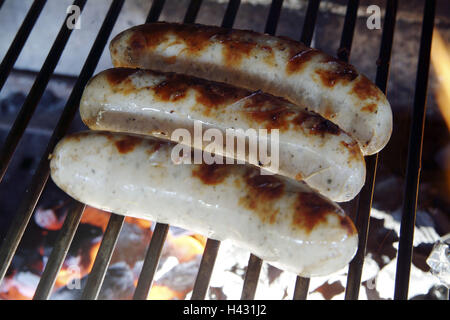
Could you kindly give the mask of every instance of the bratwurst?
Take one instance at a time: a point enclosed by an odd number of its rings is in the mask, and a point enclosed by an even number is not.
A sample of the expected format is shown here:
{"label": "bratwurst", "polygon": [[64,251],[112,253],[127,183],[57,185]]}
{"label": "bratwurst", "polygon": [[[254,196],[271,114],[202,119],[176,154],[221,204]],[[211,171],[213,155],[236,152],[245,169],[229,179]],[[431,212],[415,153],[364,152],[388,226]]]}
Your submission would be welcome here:
{"label": "bratwurst", "polygon": [[[283,175],[296,180],[303,180],[312,188],[334,201],[348,201],[355,197],[363,186],[365,179],[365,161],[356,142],[334,124],[318,115],[295,106],[285,100],[260,92],[253,92],[225,84],[183,75],[134,69],[117,68],[104,71],[94,77],[85,88],[80,105],[81,117],[90,129],[156,136],[222,156],[248,162],[264,168],[268,172]],[[255,129],[256,134],[254,141],[259,142],[259,152],[254,148],[253,152],[237,152],[237,137],[245,142],[247,129]],[[209,129],[220,130],[212,139],[203,139],[203,132],[195,132],[199,122],[204,130],[205,137]],[[259,157],[262,151],[262,144],[270,150],[270,163]],[[189,139],[181,138],[174,133],[180,128],[187,129]],[[194,134],[200,135],[200,144],[195,146]],[[278,129],[277,140],[273,140],[272,129]],[[263,134],[258,134],[257,129],[267,129]],[[245,149],[250,151],[250,143],[246,144]],[[253,154],[253,160],[249,157]]]}
{"label": "bratwurst", "polygon": [[169,224],[197,232],[213,239],[233,241],[237,245],[248,250],[260,258],[280,268],[305,276],[325,275],[341,269],[351,260],[357,248],[358,236],[352,221],[339,206],[314,192],[302,182],[291,181],[279,176],[260,175],[259,170],[247,165],[174,165],[170,157],[173,144],[152,138],[90,131],[71,135],[59,142],[51,157],[51,177],[57,185],[75,199],[94,207],[120,214]]}
{"label": "bratwurst", "polygon": [[294,104],[316,112],[339,126],[357,141],[364,155],[369,155],[378,152],[388,143],[392,130],[392,111],[384,94],[366,77],[358,72],[353,66],[294,40],[243,30],[233,30],[212,26],[158,22],[137,26],[123,32],[116,36],[110,44],[110,50],[113,63],[115,67],[133,67],[181,73],[211,80],[223,82],[253,90],[259,90],[288,99]]}

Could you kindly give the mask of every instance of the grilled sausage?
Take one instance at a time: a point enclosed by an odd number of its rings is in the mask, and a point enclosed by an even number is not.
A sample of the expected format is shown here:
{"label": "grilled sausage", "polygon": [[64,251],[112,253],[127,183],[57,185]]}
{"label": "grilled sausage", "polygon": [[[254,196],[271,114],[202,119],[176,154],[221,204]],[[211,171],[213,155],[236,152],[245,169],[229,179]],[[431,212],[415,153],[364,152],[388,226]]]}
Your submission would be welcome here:
{"label": "grilled sausage", "polygon": [[68,136],[58,143],[52,155],[50,166],[52,179],[60,188],[76,199],[91,206],[119,214],[166,223],[193,231],[218,240],[229,240],[276,266],[303,276],[310,276],[328,274],[345,266],[354,255],[357,245],[357,232],[352,222],[337,205],[314,192],[303,183],[271,175],[260,175],[256,168],[245,165],[177,165],[172,163],[171,154],[173,144],[152,138],[91,131]]}
{"label": "grilled sausage", "polygon": [[[283,99],[259,92],[252,92],[224,84],[182,75],[141,70],[116,68],[103,71],[92,79],[85,89],[80,106],[80,112],[83,120],[91,129],[98,130],[131,133],[157,136],[177,142],[178,136],[172,134],[178,128],[185,128],[193,138],[195,122],[202,123],[202,127],[219,129],[222,137],[222,145],[213,152],[227,157],[249,162],[249,152],[243,153],[236,152],[235,147],[228,147],[226,136],[227,130],[237,136],[242,135],[243,141],[246,129],[278,129],[278,145],[279,150],[271,149],[271,163],[259,160],[257,151],[252,163],[265,168],[268,171],[304,181],[315,190],[335,201],[348,201],[355,197],[365,182],[365,161],[356,142],[335,125],[318,115],[296,107]],[[270,144],[272,138],[265,135],[257,135],[258,141]],[[194,147],[194,138],[180,143]],[[206,149],[211,142],[203,141],[201,148]],[[235,138],[231,145],[238,146]]]}
{"label": "grilled sausage", "polygon": [[232,30],[211,26],[169,23],[153,23],[134,27],[121,33],[112,40],[110,50],[114,67],[133,67],[181,73],[216,81],[224,82],[254,90],[259,90],[288,99],[296,105],[303,106],[318,113],[333,122],[357,140],[364,155],[369,155],[378,152],[388,143],[392,130],[392,111],[384,94],[366,77],[358,73],[354,67],[336,59],[318,50],[310,48],[296,41],[287,38],[271,36],[250,31]]}

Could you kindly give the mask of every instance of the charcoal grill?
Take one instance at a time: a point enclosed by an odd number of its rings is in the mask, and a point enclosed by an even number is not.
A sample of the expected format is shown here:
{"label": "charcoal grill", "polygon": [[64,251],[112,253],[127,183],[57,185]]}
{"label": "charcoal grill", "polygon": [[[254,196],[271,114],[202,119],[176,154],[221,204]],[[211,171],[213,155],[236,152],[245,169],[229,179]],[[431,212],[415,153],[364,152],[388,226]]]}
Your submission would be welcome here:
{"label": "charcoal grill", "polygon": [[[424,6],[418,65],[406,168],[406,175],[395,285],[394,299],[407,299],[412,255],[414,226],[415,221],[420,170],[431,44],[434,22],[436,0],[426,0]],[[5,276],[42,192],[49,178],[49,155],[59,140],[66,134],[77,111],[83,89],[93,74],[125,0],[113,0],[89,54],[32,179],[27,189],[12,223],[5,237],[1,242],[0,255],[0,284]],[[26,129],[54,71],[72,31],[64,22],[47,57],[7,137],[0,154],[0,181],[4,176],[16,148]],[[365,253],[378,156],[366,157],[367,169],[366,183],[358,197],[353,200],[351,214],[359,233],[359,244],[357,252],[349,267],[345,296],[349,300],[358,299]],[[48,299],[78,226],[85,207],[83,203],[73,201],[34,295],[34,299]],[[112,213],[84,291],[82,299],[96,299],[100,290],[125,217]],[[386,93],[396,19],[398,0],[387,0],[379,55],[375,82],[382,91]],[[167,224],[156,224],[134,295],[134,299],[145,299],[150,291],[161,253],[169,228]],[[8,77],[37,19],[43,10],[46,0],[35,0],[25,18],[0,66],[0,91]],[[208,239],[204,251],[192,294],[192,299],[205,299],[213,268],[220,245],[219,241]],[[348,0],[342,35],[337,55],[340,60],[349,61],[359,4],[359,0]],[[250,254],[242,292],[241,299],[254,299],[263,260]],[[309,0],[302,31],[299,40],[310,46],[321,0]],[[282,7],[283,0],[272,0],[265,28],[266,33],[275,34]],[[240,0],[229,0],[222,23],[225,28],[232,28],[240,5]],[[306,299],[309,286],[309,278],[297,277],[293,299]],[[186,10],[184,22],[194,24],[203,0],[191,0]],[[153,0],[146,22],[157,21],[165,4],[165,0]],[[75,0],[73,4],[83,9],[88,0]]]}

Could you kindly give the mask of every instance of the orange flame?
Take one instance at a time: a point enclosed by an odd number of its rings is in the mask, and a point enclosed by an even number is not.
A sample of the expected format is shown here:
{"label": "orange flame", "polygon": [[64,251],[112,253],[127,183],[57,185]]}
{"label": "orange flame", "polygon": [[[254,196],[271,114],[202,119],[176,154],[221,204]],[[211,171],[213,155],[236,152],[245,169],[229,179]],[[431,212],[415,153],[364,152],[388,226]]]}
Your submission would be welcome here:
{"label": "orange flame", "polygon": [[154,284],[156,285],[153,285],[148,295],[147,300],[165,300],[184,299],[185,295],[184,293],[178,292],[166,286],[160,285]]}
{"label": "orange flame", "polygon": [[436,92],[438,106],[440,110],[448,128],[450,129],[450,48],[446,44],[443,39],[438,30],[434,30],[431,53],[431,60],[436,74],[439,80],[439,86]]}
{"label": "orange flame", "polygon": [[196,235],[192,236],[187,235],[183,236],[175,237],[169,234],[168,239],[169,244],[173,248],[173,252],[176,257],[179,261],[181,263],[187,262],[193,259],[198,255],[202,254],[204,250],[205,242],[204,237]]}
{"label": "orange flame", "polygon": [[[431,61],[439,82],[438,88],[436,90],[436,97],[437,103],[448,129],[450,130],[450,49],[437,29],[434,30],[431,53]],[[445,158],[446,167],[444,168],[448,190],[450,191],[450,158],[448,155],[446,160]]]}
{"label": "orange flame", "polygon": [[105,231],[111,214],[108,212],[101,210],[88,206],[86,206],[80,222],[83,224],[90,224],[97,227],[101,228],[104,233]]}
{"label": "orange flame", "polygon": [[126,217],[125,219],[125,223],[134,224],[142,228],[143,229],[148,229],[150,228],[152,224],[151,221],[146,220],[142,219],[140,219],[132,217]]}

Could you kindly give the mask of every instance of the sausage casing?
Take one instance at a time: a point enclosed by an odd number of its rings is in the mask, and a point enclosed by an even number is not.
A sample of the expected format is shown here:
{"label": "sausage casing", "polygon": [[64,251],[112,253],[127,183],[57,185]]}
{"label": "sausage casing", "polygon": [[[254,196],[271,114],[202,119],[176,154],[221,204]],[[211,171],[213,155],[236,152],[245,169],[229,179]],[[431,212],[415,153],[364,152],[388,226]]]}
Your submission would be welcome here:
{"label": "sausage casing", "polygon": [[351,260],[357,248],[358,236],[352,221],[347,217],[339,206],[314,192],[303,183],[289,180],[276,176],[260,175],[256,168],[245,165],[177,165],[172,163],[170,154],[173,144],[151,138],[90,131],[68,136],[58,143],[51,157],[51,177],[57,185],[75,199],[94,207],[119,214],[166,223],[193,231],[218,240],[229,240],[278,267],[305,276],[329,274],[342,268]]}
{"label": "sausage casing", "polygon": [[368,78],[361,74],[352,66],[315,49],[310,48],[294,40],[242,30],[232,30],[211,26],[159,22],[134,27],[119,34],[109,45],[113,63],[117,67],[134,67],[187,74],[211,80],[228,83],[253,90],[259,90],[288,99],[296,105],[307,107],[333,122],[357,140],[364,155],[369,155],[378,152],[388,143],[392,130],[392,113],[390,105],[385,96]]}
{"label": "sausage casing", "polygon": [[[266,129],[270,133],[272,129],[278,129],[278,152],[272,149],[271,154],[278,154],[278,166],[268,165],[264,162],[256,161],[252,164],[264,167],[268,171],[306,182],[310,187],[334,201],[348,201],[355,197],[363,186],[365,179],[365,162],[357,142],[331,122],[318,115],[295,106],[284,99],[260,92],[253,92],[225,84],[183,75],[135,69],[116,68],[104,71],[94,77],[87,86],[81,100],[80,111],[83,121],[93,130],[112,131],[156,136],[178,142],[174,132],[177,128],[185,128],[193,136],[196,121],[202,123],[205,131],[209,128],[219,129],[222,134],[224,145],[219,149],[215,149],[215,153],[248,162],[248,153],[237,153],[234,148],[227,149],[225,136],[228,129],[237,136],[248,129]],[[194,147],[194,138],[180,143]],[[258,136],[259,141],[265,139],[271,144],[269,136]],[[203,141],[201,148],[206,148],[211,142]]]}

